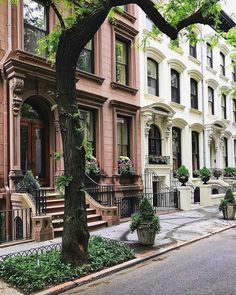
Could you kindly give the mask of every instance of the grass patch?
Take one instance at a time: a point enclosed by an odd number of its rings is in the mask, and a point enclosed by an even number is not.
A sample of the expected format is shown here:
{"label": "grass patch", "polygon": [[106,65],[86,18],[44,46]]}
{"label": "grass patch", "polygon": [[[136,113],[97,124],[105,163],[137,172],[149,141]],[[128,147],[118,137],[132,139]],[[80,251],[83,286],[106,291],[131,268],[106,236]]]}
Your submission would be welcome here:
{"label": "grass patch", "polygon": [[91,237],[88,250],[90,259],[90,264],[79,267],[74,267],[69,264],[65,264],[60,261],[61,251],[57,250],[50,251],[44,254],[27,256],[6,257],[0,264],[0,277],[11,284],[22,290],[25,294],[29,294],[33,292],[47,287],[53,285],[84,276],[88,274],[129,260],[134,258],[134,251],[127,246],[119,242],[98,237]]}

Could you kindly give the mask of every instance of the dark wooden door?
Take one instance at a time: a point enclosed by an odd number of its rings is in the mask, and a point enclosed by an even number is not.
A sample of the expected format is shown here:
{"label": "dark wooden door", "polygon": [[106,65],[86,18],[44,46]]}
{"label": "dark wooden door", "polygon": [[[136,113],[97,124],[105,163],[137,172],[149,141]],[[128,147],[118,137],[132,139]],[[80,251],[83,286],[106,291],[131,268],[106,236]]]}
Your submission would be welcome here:
{"label": "dark wooden door", "polygon": [[21,119],[21,168],[24,174],[28,170],[32,170],[33,174],[39,181],[42,186],[49,186],[50,182],[49,177],[49,167],[50,163],[49,148],[49,131],[46,125],[41,120],[31,119]]}

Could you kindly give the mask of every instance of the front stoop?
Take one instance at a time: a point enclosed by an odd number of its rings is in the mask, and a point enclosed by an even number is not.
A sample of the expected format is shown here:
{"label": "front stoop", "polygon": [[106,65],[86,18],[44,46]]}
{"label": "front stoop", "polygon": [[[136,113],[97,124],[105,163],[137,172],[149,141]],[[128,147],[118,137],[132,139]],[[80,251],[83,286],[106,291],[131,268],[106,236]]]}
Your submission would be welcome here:
{"label": "front stoop", "polygon": [[[64,206],[64,199],[60,197],[59,193],[54,192],[52,193],[48,193],[47,196],[47,216],[50,216],[52,219],[52,224],[54,232],[55,237],[58,237],[62,235],[63,229]],[[107,221],[103,220],[102,219],[102,215],[96,213],[96,209],[91,208],[89,204],[87,204],[87,223],[89,231],[91,231],[102,228],[107,226]]]}

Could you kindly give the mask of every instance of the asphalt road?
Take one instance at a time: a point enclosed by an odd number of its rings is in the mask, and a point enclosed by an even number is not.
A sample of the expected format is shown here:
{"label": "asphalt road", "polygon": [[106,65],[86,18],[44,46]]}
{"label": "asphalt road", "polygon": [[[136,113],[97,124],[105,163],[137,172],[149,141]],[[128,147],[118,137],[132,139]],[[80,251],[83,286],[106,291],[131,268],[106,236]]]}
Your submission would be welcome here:
{"label": "asphalt road", "polygon": [[171,252],[151,260],[115,274],[63,293],[65,295],[79,294],[86,295],[194,295],[236,295],[236,229],[232,229]]}

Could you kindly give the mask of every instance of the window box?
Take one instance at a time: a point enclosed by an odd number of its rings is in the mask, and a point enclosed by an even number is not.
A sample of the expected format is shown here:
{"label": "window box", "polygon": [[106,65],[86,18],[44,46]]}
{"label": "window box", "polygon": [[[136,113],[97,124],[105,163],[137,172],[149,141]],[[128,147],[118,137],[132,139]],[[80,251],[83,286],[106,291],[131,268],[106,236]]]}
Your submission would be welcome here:
{"label": "window box", "polygon": [[166,165],[170,163],[170,157],[168,156],[160,156],[150,155],[148,156],[149,162],[149,164],[162,164]]}

